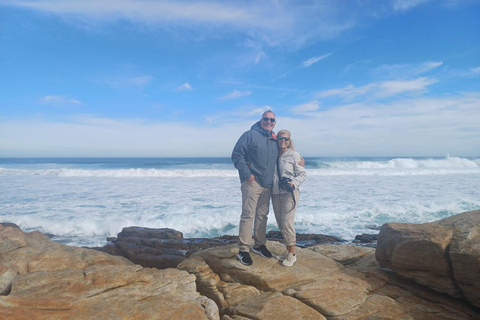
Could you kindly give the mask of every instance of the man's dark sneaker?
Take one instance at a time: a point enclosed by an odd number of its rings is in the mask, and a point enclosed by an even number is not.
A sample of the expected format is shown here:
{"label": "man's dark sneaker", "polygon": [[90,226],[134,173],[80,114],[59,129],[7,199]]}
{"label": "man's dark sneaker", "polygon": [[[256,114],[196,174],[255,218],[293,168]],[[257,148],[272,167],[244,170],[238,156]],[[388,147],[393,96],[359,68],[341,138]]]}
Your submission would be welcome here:
{"label": "man's dark sneaker", "polygon": [[249,253],[248,252],[244,252],[240,251],[238,254],[238,258],[242,264],[247,265],[252,265],[253,263],[253,262]]}
{"label": "man's dark sneaker", "polygon": [[272,256],[271,252],[267,249],[265,245],[261,245],[261,246],[252,248],[253,252],[254,252],[260,255],[265,258],[271,258]]}

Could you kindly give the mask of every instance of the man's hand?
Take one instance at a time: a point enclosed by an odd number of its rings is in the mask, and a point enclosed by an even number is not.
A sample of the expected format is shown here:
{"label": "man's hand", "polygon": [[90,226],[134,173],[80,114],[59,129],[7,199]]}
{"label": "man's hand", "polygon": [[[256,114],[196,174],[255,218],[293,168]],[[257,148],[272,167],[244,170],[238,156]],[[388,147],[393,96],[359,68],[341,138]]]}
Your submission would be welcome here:
{"label": "man's hand", "polygon": [[301,159],[298,163],[300,166],[305,167],[305,161],[303,157],[301,157]]}
{"label": "man's hand", "polygon": [[245,181],[252,182],[255,180],[255,176],[252,174],[250,177],[245,180]]}

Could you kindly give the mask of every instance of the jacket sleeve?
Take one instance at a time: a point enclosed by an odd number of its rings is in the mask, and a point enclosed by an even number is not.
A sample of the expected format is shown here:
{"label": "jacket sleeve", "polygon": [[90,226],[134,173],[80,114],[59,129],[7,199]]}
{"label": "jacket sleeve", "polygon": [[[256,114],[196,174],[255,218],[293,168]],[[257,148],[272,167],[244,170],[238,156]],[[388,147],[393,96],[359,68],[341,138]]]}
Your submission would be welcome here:
{"label": "jacket sleeve", "polygon": [[249,149],[249,132],[247,131],[240,137],[235,146],[232,153],[231,159],[234,163],[235,168],[238,170],[240,176],[240,180],[243,181],[251,176],[251,172],[248,166],[247,161],[247,156]]}
{"label": "jacket sleeve", "polygon": [[306,171],[304,167],[298,164],[301,159],[301,157],[298,152],[294,152],[294,168],[295,178],[291,179],[295,187],[295,189],[298,189],[301,184],[306,180]]}

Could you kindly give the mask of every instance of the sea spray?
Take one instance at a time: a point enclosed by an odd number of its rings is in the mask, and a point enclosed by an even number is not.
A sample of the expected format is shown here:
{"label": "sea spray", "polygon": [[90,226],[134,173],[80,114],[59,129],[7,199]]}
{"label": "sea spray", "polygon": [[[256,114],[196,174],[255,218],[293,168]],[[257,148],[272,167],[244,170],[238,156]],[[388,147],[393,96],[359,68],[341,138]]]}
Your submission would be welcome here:
{"label": "sea spray", "polygon": [[[105,245],[107,236],[115,236],[124,227],[135,225],[156,228],[168,227],[181,231],[187,237],[208,237],[226,234],[237,235],[241,209],[241,195],[237,172],[228,158],[194,159],[124,158],[88,159],[67,158],[63,159],[0,159],[0,220],[16,223],[26,231],[37,230],[55,235],[54,240],[78,246],[90,246]],[[302,186],[295,226],[298,232],[328,234],[350,241],[358,234],[375,232],[367,227],[393,221],[419,223],[433,221],[458,213],[480,208],[480,169],[477,158],[354,158],[350,159],[306,158],[307,180]],[[268,230],[278,230],[272,211],[269,217]]]}

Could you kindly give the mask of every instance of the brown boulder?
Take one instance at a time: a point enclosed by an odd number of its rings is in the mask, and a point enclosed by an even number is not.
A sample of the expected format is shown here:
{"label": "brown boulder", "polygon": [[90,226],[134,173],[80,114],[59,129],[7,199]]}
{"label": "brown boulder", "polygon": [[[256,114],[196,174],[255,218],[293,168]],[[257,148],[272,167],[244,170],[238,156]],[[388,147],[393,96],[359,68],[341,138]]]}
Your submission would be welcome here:
{"label": "brown boulder", "polygon": [[[232,245],[199,251],[181,263],[178,267],[195,275],[199,292],[217,302],[223,320],[238,319],[278,319],[289,318],[350,320],[371,319],[411,319],[419,320],[442,319],[476,319],[480,317],[478,310],[474,310],[464,303],[452,298],[438,298],[439,293],[414,290],[415,294],[410,293],[411,286],[403,281],[398,280],[396,275],[380,269],[374,260],[374,249],[340,245],[338,251],[328,245],[322,245],[307,249],[296,248],[298,260],[292,267],[284,267],[274,258],[266,259],[252,253],[253,266],[244,266],[237,260],[238,246]],[[270,242],[266,244],[274,255],[284,251],[284,246],[277,242]],[[335,257],[340,261],[348,261],[347,268],[319,252],[323,252]]]}
{"label": "brown boulder", "polygon": [[421,224],[391,223],[385,224],[380,231],[376,253],[376,258],[380,265],[390,269],[400,275],[414,280],[419,283],[430,287],[438,291],[446,293],[454,297],[463,297],[476,306],[480,307],[480,250],[480,210],[476,210],[457,215],[434,222]]}
{"label": "brown boulder", "polygon": [[0,248],[0,318],[7,319],[149,319],[219,319],[218,307],[213,301],[199,294],[196,290],[195,277],[184,271],[173,269],[160,270],[143,268],[121,257],[115,256],[89,249],[72,247],[53,242],[38,232],[24,233],[19,229],[0,225],[0,239],[2,240]]}

